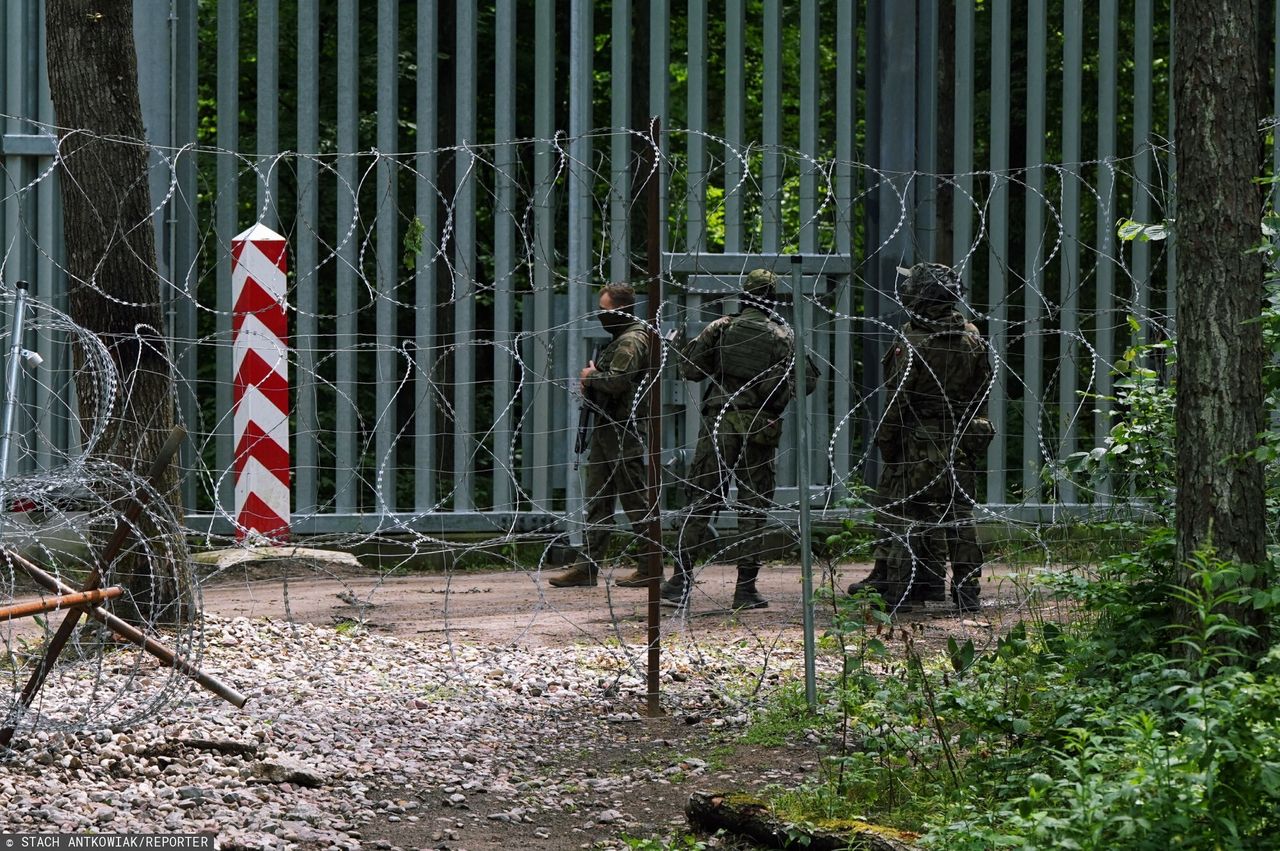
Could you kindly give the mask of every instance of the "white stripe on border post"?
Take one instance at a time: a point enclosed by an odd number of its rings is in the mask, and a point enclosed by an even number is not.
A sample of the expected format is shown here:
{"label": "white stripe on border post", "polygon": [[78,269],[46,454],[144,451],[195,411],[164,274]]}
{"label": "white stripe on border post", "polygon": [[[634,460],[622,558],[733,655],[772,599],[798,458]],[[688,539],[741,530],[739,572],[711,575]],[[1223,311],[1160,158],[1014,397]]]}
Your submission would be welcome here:
{"label": "white stripe on border post", "polygon": [[290,537],[290,493],[288,336],[286,307],[287,285],[287,247],[285,237],[258,223],[232,239],[233,361],[234,365],[233,420],[236,538],[284,541]]}

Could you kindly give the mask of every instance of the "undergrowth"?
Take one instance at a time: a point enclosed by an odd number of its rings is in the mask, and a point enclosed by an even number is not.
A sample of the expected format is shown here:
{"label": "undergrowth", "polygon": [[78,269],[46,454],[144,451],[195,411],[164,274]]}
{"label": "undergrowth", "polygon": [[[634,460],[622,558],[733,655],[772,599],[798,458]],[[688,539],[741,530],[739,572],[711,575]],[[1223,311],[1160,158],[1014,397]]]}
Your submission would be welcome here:
{"label": "undergrowth", "polygon": [[1258,659],[1243,652],[1256,633],[1229,615],[1239,605],[1277,611],[1276,595],[1253,590],[1251,571],[1201,552],[1177,572],[1169,532],[1154,532],[1137,552],[1111,557],[1091,579],[1056,577],[1049,592],[1076,601],[1080,617],[1069,625],[1035,618],[1019,623],[986,652],[952,640],[945,655],[923,651],[916,631],[891,624],[874,599],[850,598],[833,601],[836,615],[823,647],[844,662],[839,676],[823,684],[821,711],[809,716],[799,692],[787,692],[762,715],[748,735],[762,745],[814,728],[830,745],[819,780],[799,788],[774,791],[772,803],[780,817],[815,825],[859,817],[922,833],[921,846],[942,849],[1280,848],[1280,644]]}

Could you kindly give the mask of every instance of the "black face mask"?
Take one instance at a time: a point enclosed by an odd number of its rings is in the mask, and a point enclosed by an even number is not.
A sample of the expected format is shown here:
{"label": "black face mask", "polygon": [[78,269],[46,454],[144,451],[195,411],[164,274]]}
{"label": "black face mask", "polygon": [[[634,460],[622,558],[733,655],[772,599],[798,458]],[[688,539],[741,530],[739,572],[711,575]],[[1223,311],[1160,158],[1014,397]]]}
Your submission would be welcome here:
{"label": "black face mask", "polygon": [[611,312],[601,312],[598,316],[599,322],[606,331],[615,336],[633,322],[630,317],[624,314]]}

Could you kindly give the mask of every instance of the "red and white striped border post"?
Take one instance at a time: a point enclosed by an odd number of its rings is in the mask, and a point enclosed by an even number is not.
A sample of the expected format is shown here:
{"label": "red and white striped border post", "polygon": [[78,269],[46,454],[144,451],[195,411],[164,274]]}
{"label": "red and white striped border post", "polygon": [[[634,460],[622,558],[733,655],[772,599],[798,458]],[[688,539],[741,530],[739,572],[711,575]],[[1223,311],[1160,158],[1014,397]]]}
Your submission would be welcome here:
{"label": "red and white striped border post", "polygon": [[286,308],[286,238],[258,223],[232,239],[233,356],[234,386],[233,408],[236,538],[257,537],[282,541],[290,535],[290,490],[288,340]]}

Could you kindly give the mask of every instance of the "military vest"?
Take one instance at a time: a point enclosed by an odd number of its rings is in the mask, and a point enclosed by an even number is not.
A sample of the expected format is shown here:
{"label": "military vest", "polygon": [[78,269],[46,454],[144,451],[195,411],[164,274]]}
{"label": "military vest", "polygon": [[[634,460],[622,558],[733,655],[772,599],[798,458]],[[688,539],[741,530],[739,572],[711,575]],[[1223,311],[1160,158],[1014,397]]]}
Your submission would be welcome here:
{"label": "military vest", "polygon": [[945,432],[951,432],[960,424],[986,415],[986,396],[991,377],[987,346],[976,327],[965,321],[959,313],[935,319],[909,322],[901,328],[901,335],[885,356],[886,378],[890,388],[899,385],[905,409],[916,422],[939,425]]}
{"label": "military vest", "polygon": [[721,335],[717,355],[719,369],[718,382],[731,406],[737,409],[764,409],[780,413],[791,397],[789,364],[794,350],[793,338],[785,327],[771,320],[760,310],[749,308],[731,320]]}

